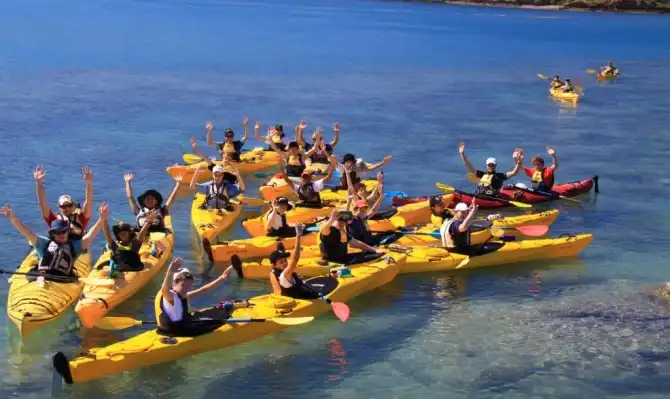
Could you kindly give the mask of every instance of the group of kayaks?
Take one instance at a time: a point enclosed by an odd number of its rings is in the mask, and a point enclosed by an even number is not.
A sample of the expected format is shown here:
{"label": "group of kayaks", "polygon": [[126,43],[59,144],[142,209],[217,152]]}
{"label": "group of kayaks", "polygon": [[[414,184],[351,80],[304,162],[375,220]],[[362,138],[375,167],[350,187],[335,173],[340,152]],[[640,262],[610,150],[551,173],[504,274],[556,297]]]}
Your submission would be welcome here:
{"label": "group of kayaks", "polygon": [[[525,261],[576,256],[592,241],[592,235],[584,234],[532,239],[524,235],[524,227],[550,226],[557,218],[559,210],[551,210],[478,221],[473,228],[472,242],[484,244],[484,250],[474,256],[452,253],[440,245],[439,226],[432,225],[428,197],[393,196],[394,207],[373,217],[369,223],[371,230],[387,234],[391,239],[379,246],[386,252],[362,257],[360,262],[346,267],[321,260],[318,227],[336,208],[344,208],[348,192],[336,186],[321,191],[322,207],[297,207],[288,211],[286,217],[289,224],[302,223],[311,226],[303,236],[301,257],[296,271],[324,294],[322,299],[306,300],[284,297],[276,292],[251,298],[248,307],[236,308],[230,316],[238,322],[226,323],[213,332],[195,337],[172,337],[152,330],[105,347],[91,349],[71,360],[60,351],[53,358],[54,370],[68,383],[81,382],[132,369],[175,360],[191,355],[234,345],[262,337],[287,327],[290,323],[269,322],[274,319],[315,316],[330,309],[327,301],[344,302],[390,282],[399,274],[487,267]],[[105,251],[95,262],[88,252],[77,259],[74,282],[36,281],[21,275],[11,277],[8,301],[8,315],[24,337],[60,316],[72,306],[84,327],[99,327],[111,310],[136,293],[158,274],[171,259],[175,239],[169,215],[165,221],[169,233],[153,233],[139,251],[144,265],[143,270],[123,272],[116,278],[109,278],[109,251]],[[230,209],[214,210],[202,208],[203,194],[195,194],[191,211],[192,223],[210,259],[216,262],[230,262],[234,254],[243,262],[237,273],[243,278],[268,279],[272,267],[265,258],[275,251],[279,242],[288,251],[296,246],[296,238],[267,237],[262,215],[241,221],[250,238],[220,241],[219,236],[238,222],[244,206],[266,206],[273,198],[294,193],[287,191],[284,179],[270,174],[268,182],[261,188],[262,198],[249,198],[243,193],[234,198]],[[500,198],[476,199],[482,209],[504,208],[514,202],[532,204],[585,194],[598,185],[598,176],[580,181],[555,185],[551,197],[516,188],[502,189]],[[276,166],[279,161],[278,155],[261,147],[244,154],[235,165],[242,174],[255,173]],[[168,174],[190,180],[197,169],[207,170],[207,162],[169,166]],[[442,196],[444,203],[452,206],[459,202],[470,203],[475,196],[456,190]],[[26,273],[34,268],[38,258],[32,250],[17,271]],[[363,180],[367,190],[373,190],[377,184],[377,180]],[[498,232],[503,230],[515,240],[500,240]],[[160,314],[160,293],[155,300],[156,314]]]}
{"label": "group of kayaks", "polygon": [[[550,88],[549,93],[551,97],[557,100],[575,104],[583,97],[583,88],[576,85],[575,90],[569,91],[565,91],[559,88]],[[587,72],[595,75],[597,80],[600,82],[610,81],[615,79],[620,76],[621,72],[617,67],[608,73],[604,73],[601,71],[597,71],[593,69],[588,69]],[[544,75],[539,74],[540,78],[544,78]]]}

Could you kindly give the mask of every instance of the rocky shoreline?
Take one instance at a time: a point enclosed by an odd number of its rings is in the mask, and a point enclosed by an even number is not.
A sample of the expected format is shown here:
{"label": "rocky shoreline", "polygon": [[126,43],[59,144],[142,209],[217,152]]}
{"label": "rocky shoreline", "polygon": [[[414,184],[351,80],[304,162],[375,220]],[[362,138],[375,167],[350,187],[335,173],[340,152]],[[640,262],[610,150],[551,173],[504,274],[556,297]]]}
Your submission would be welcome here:
{"label": "rocky shoreline", "polygon": [[402,0],[404,1],[468,5],[479,6],[488,6],[526,8],[557,10],[573,10],[590,11],[613,12],[642,13],[670,13],[670,0]]}

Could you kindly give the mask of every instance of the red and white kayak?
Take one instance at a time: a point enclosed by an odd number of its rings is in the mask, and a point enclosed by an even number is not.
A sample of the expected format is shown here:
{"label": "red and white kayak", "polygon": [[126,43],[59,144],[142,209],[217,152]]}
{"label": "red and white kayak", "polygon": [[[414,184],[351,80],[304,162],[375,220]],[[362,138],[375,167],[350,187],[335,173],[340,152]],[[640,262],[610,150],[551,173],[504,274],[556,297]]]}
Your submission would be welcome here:
{"label": "red and white kayak", "polygon": [[[598,183],[598,176],[578,181],[554,185],[551,193],[553,196],[534,193],[532,189],[523,189],[513,186],[505,186],[500,192],[501,198],[507,201],[497,201],[493,199],[489,199],[477,198],[476,202],[480,209],[487,209],[502,208],[512,206],[507,202],[509,200],[526,203],[535,203],[548,202],[557,200],[559,195],[567,197],[573,197],[578,195],[588,193],[595,185],[595,193],[599,192]],[[425,196],[423,197],[395,197],[392,199],[393,205],[398,206],[424,201],[427,201],[430,197]],[[463,202],[469,205],[473,197],[467,194],[460,192],[454,192],[450,206],[453,207],[458,203]]]}

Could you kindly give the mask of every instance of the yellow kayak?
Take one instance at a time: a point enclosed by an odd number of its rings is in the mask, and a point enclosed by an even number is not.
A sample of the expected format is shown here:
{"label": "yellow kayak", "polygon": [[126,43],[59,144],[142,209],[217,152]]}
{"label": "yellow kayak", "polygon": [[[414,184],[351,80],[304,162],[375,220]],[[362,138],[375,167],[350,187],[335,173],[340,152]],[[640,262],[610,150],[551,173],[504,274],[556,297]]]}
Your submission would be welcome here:
{"label": "yellow kayak", "polygon": [[[559,210],[551,210],[525,215],[507,217],[492,221],[492,226],[509,227],[516,227],[536,225],[551,226],[559,214]],[[417,235],[407,234],[395,242],[399,245],[410,246],[423,246],[431,244],[438,244],[441,240],[431,235]],[[490,229],[482,229],[484,230],[473,231],[471,235],[471,243],[476,244],[482,243],[491,238],[491,233]],[[428,224],[414,230],[418,233],[432,233],[439,230],[440,226],[436,226],[432,224]],[[505,235],[523,238],[522,234],[512,229],[505,230]]]}
{"label": "yellow kayak", "polygon": [[[412,215],[412,219],[415,220],[415,224],[419,224],[423,225],[431,223],[431,213],[429,201],[427,196],[426,199],[421,201],[398,206],[396,208],[399,212],[403,214]],[[443,203],[448,205],[453,202],[453,194],[446,194],[441,196]]]}
{"label": "yellow kayak", "polygon": [[[15,275],[10,278],[10,284],[7,302],[7,313],[9,318],[18,328],[21,337],[25,337],[37,329],[57,319],[72,305],[77,301],[84,287],[84,283],[78,281],[66,282],[58,282],[46,280],[42,286],[35,281],[29,281],[27,276]],[[91,266],[91,254],[87,252],[81,254],[75,261],[73,274],[78,277],[85,277],[89,273]],[[26,257],[16,272],[25,273],[31,272],[37,266],[38,258],[33,249]]]}
{"label": "yellow kayak", "polygon": [[[110,311],[124,301],[131,297],[147,284],[163,267],[171,257],[174,244],[174,234],[150,233],[150,240],[141,247],[140,254],[145,269],[137,272],[121,272],[121,276],[114,280],[114,285],[108,286],[85,285],[81,298],[74,309],[85,328],[91,328]],[[109,269],[110,251],[105,251],[97,261],[89,277],[107,279],[109,275]],[[167,216],[164,223],[167,228],[172,229],[171,217]],[[162,253],[152,253],[157,246],[164,249]]]}
{"label": "yellow kayak", "polygon": [[[155,330],[148,331],[123,341],[101,348],[93,348],[86,354],[69,361],[63,353],[59,352],[53,358],[53,367],[62,376],[66,383],[78,383],[138,368],[176,360],[200,353],[232,346],[268,335],[287,327],[271,322],[225,324],[213,332],[195,337],[168,337],[160,334]],[[388,283],[394,279],[400,267],[404,265],[407,256],[399,254],[365,265],[361,265],[351,269],[352,277],[338,278],[325,276],[309,281],[313,284],[324,287],[323,293],[333,301],[344,302]],[[251,318],[264,319],[276,317],[295,317],[316,316],[329,310],[330,306],[321,299],[313,300],[294,299],[274,294],[268,294],[249,299],[251,307],[235,309],[232,313],[232,318]],[[155,313],[160,315],[160,293],[155,300]]]}
{"label": "yellow kayak", "polygon": [[576,92],[564,92],[561,90],[554,89],[550,89],[549,91],[551,96],[558,99],[565,101],[574,102],[578,102],[581,96]]}
{"label": "yellow kayak", "polygon": [[[231,167],[238,169],[241,174],[245,174],[252,173],[278,165],[279,158],[277,153],[273,151],[265,151],[263,148],[259,147],[249,152],[240,155],[241,162],[232,162]],[[184,182],[190,182],[195,172],[199,166],[201,170],[198,179],[199,183],[205,182],[212,179],[212,172],[207,168],[208,164],[205,160],[201,162],[188,165],[174,165],[167,168],[168,174],[173,178],[181,174],[184,176]],[[213,162],[218,165],[223,165],[222,160]]]}
{"label": "yellow kayak", "polygon": [[234,204],[234,208],[232,211],[224,210],[219,210],[203,208],[202,205],[205,204],[206,195],[198,192],[194,197],[191,209],[191,216],[192,222],[198,234],[203,241],[211,242],[234,222],[241,214],[243,207],[240,202],[244,195],[241,195],[231,200],[231,204]]}

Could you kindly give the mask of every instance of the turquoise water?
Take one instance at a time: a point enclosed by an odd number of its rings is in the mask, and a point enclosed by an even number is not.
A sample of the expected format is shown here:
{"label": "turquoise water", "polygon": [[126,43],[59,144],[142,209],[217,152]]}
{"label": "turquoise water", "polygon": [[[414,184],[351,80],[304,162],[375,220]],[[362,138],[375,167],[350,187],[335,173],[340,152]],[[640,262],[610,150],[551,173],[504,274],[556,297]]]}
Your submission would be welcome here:
{"label": "turquoise water", "polygon": [[[173,184],[164,169],[190,150],[188,139],[192,134],[204,141],[204,122],[213,119],[219,134],[228,125],[240,131],[242,117],[290,126],[305,118],[311,127],[342,123],[341,153],[349,150],[374,162],[391,153],[394,161],[385,168],[388,189],[417,194],[433,193],[435,180],[468,188],[457,153],[458,141],[466,140],[471,161],[479,167],[489,155],[498,158],[502,169],[511,168],[512,149],[522,145],[530,156],[553,144],[560,158],[559,181],[575,180],[599,173],[602,194],[587,196],[583,209],[564,202],[551,234],[591,232],[596,238],[578,260],[533,263],[495,269],[398,277],[392,284],[350,302],[353,317],[344,325],[331,316],[248,344],[65,388],[61,397],[315,397],[440,397],[459,398],[594,397],[615,396],[655,398],[667,397],[670,352],[666,304],[649,298],[648,291],[666,279],[669,221],[666,210],[669,130],[670,25],[667,17],[505,9],[361,1],[138,1],[58,2],[3,1],[0,29],[0,145],[2,201],[12,204],[19,217],[37,231],[45,231],[37,209],[31,171],[38,162],[47,168],[47,194],[52,205],[62,192],[84,199],[79,167],[89,164],[95,172],[95,202],[108,201],[115,219],[131,218],[124,196],[122,173],[135,171],[135,191],[155,187],[167,195]],[[73,356],[83,347],[114,342],[143,328],[113,334],[73,329],[73,312],[22,343],[5,317],[0,320],[0,397],[43,398],[50,393],[50,356],[58,349]],[[185,195],[173,206],[177,239],[175,254],[185,257],[202,282],[223,271],[200,262],[189,219],[190,203]],[[536,77],[537,72],[581,79],[586,95],[575,109],[548,100],[545,83]],[[28,247],[6,220],[0,223],[2,268],[11,269],[20,262]],[[157,280],[115,312],[141,319],[152,319],[152,301],[159,284]],[[197,304],[267,292],[264,282],[234,281]],[[612,59],[625,73],[617,82],[599,85],[583,71]],[[8,284],[0,282],[0,307],[5,308]]]}

